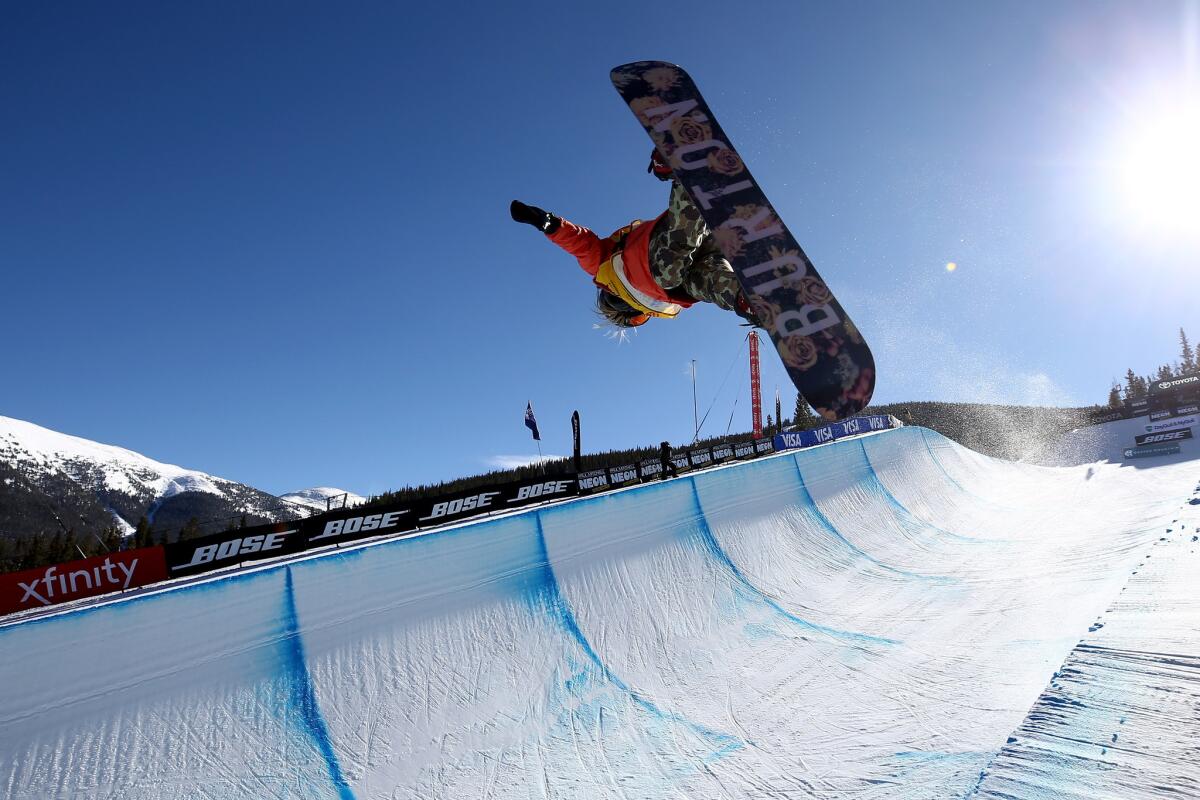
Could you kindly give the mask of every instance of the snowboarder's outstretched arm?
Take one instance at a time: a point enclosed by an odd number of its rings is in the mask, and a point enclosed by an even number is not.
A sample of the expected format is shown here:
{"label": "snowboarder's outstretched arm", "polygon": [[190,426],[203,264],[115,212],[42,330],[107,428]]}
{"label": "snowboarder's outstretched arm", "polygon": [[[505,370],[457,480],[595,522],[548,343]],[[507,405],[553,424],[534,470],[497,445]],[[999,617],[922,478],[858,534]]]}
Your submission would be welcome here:
{"label": "snowboarder's outstretched arm", "polygon": [[529,224],[545,233],[551,241],[576,258],[582,268],[592,276],[596,275],[601,264],[612,254],[612,244],[601,239],[591,230],[573,223],[535,206],[530,206],[515,200],[510,205],[510,213],[514,221]]}

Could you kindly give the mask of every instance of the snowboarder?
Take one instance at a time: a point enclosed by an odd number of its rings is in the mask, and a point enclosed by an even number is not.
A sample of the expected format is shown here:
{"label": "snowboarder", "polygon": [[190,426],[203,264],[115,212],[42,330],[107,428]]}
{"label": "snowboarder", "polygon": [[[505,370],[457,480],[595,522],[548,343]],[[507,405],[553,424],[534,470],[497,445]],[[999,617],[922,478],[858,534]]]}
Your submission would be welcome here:
{"label": "snowboarder", "polygon": [[709,302],[736,313],[753,325],[760,325],[742,291],[735,273],[719,248],[695,204],[654,149],[648,171],[662,181],[672,180],[672,189],[667,210],[652,222],[636,220],[602,239],[590,230],[542,209],[513,200],[509,209],[513,220],[538,228],[555,244],[575,257],[597,286],[596,310],[606,321],[619,328],[639,327],[652,317],[670,318],[699,301]]}
{"label": "snowboarder", "polygon": [[660,445],[660,457],[661,465],[660,480],[664,480],[670,477],[678,477],[678,470],[672,459],[672,448],[668,441],[663,441]]}

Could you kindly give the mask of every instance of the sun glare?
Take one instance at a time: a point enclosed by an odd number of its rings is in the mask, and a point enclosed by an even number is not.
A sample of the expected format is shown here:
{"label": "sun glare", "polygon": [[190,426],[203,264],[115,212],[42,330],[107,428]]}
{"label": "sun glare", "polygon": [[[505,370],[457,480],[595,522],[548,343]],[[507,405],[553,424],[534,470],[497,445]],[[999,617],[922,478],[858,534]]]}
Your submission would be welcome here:
{"label": "sun glare", "polygon": [[1139,119],[1122,142],[1116,160],[1116,179],[1123,215],[1140,232],[1175,238],[1200,239],[1200,101],[1189,106],[1167,109]]}

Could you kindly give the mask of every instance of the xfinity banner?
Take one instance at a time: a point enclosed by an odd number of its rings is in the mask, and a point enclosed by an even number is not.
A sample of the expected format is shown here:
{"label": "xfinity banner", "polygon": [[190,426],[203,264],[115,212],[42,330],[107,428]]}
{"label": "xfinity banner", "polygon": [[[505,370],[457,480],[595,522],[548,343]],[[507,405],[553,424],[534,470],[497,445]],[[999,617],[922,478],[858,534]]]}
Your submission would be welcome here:
{"label": "xfinity banner", "polygon": [[168,544],[165,548],[167,568],[171,577],[193,574],[238,564],[245,561],[256,560],[291,554],[305,549],[300,533],[299,522],[286,523],[275,523],[244,528]]}
{"label": "xfinity banner", "polygon": [[167,579],[162,547],[151,547],[111,553],[104,555],[0,576],[0,614],[8,614],[139,587]]}

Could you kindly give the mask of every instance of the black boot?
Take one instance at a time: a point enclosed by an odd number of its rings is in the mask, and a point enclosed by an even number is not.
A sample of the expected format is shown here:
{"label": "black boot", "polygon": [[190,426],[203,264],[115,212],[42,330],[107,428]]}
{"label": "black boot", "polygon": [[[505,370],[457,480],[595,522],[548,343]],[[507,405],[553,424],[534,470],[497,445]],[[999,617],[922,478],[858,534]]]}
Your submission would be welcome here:
{"label": "black boot", "polygon": [[560,218],[540,208],[524,204],[514,199],[510,206],[510,213],[513,220],[519,222],[531,225],[546,234],[552,234],[557,231],[561,223]]}

